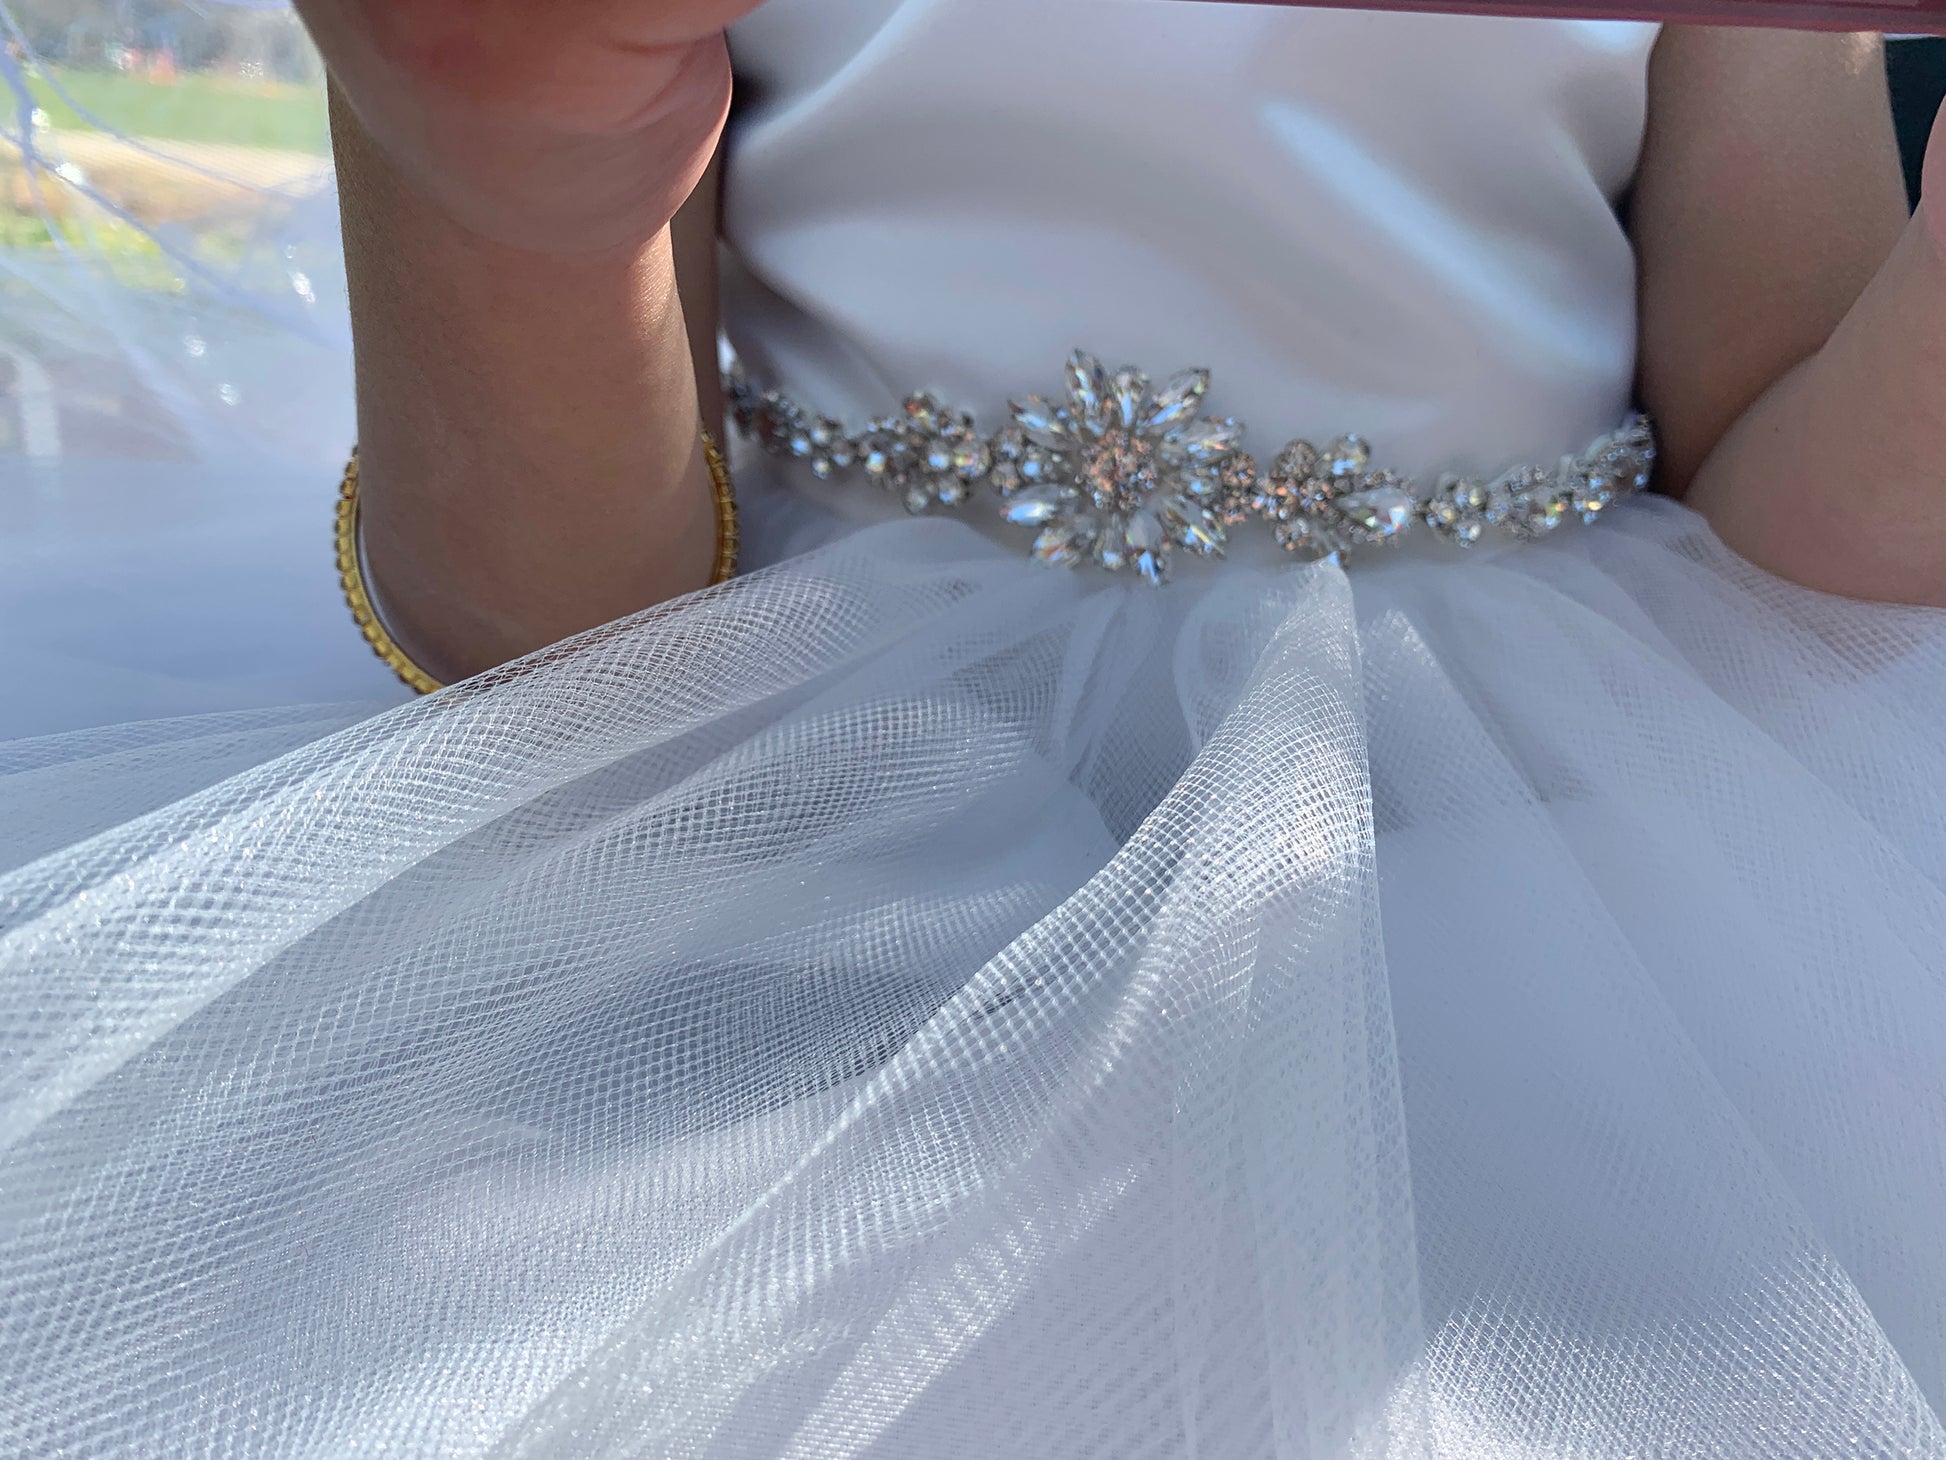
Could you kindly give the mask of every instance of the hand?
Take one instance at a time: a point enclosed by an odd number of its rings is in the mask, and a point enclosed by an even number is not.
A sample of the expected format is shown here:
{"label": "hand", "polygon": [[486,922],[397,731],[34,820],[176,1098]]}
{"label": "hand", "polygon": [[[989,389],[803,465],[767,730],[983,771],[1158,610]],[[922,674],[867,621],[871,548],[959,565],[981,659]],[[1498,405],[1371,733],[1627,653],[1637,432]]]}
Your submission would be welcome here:
{"label": "hand", "polygon": [[546,254],[582,256],[638,248],[667,224],[708,166],[727,112],[731,80],[723,30],[758,0],[333,0],[296,0],[332,74],[337,127],[354,127],[391,166],[461,228],[494,243]]}

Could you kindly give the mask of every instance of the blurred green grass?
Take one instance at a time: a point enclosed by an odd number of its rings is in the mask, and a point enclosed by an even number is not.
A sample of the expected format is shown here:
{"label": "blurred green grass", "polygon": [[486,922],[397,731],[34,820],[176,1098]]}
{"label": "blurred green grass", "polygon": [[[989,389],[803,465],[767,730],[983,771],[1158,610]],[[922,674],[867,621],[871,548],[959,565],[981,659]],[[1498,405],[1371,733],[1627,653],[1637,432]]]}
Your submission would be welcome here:
{"label": "blurred green grass", "polygon": [[188,73],[171,82],[156,82],[116,73],[51,68],[29,77],[29,88],[54,129],[82,130],[101,125],[138,137],[297,151],[321,155],[329,151],[322,89]]}

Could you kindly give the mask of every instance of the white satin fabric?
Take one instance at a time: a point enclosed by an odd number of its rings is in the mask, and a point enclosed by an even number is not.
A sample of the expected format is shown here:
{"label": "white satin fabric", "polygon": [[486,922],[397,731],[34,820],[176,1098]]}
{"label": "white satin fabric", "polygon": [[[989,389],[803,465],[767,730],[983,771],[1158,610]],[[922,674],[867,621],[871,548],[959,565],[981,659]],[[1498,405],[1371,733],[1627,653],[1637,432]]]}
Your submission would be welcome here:
{"label": "white satin fabric", "polygon": [[[760,571],[389,714],[266,709],[0,745],[0,1451],[38,1456],[1395,1457],[1946,1457],[1946,781],[1946,615],[1814,596],[1741,564],[1681,507],[1647,500],[1533,546],[1469,557],[1398,554],[1353,569],[1241,560],[1166,588],[1043,570],[966,521],[885,517],[870,495],[812,501],[768,461],[745,459],[741,486]],[[925,384],[988,414],[1010,393],[1052,386],[1073,344],[1161,371],[1196,362],[1265,440],[1354,428],[1409,471],[1548,459],[1614,423],[1628,397],[1632,272],[1612,210],[1640,137],[1646,29],[1139,3],[775,0],[733,38],[754,86],[731,160],[729,331],[756,370],[854,420]]]}
{"label": "white satin fabric", "polygon": [[[733,51],[752,98],[734,135],[724,227],[732,252],[724,301],[725,329],[753,375],[857,426],[921,387],[997,423],[1009,399],[1062,390],[1064,361],[1077,346],[1160,377],[1188,365],[1214,370],[1210,409],[1252,426],[1248,446],[1267,459],[1290,437],[1363,433],[1386,465],[1411,475],[1498,470],[1579,450],[1626,414],[1633,380],[1635,282],[1631,249],[1612,205],[1630,181],[1643,127],[1650,25],[1482,20],[1152,0],[843,0],[772,0],[733,31]],[[856,487],[828,497],[844,511],[895,515],[899,504],[859,498]]]}

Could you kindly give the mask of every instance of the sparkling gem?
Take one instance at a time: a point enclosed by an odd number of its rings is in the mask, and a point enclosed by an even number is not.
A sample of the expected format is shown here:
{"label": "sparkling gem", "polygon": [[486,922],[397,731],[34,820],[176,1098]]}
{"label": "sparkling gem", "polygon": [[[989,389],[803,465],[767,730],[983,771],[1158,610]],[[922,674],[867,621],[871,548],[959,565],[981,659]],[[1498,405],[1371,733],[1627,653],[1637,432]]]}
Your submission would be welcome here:
{"label": "sparkling gem", "polygon": [[1356,435],[1344,435],[1335,440],[1324,450],[1322,465],[1327,475],[1341,478],[1363,474],[1370,466],[1370,446],[1364,439]]}
{"label": "sparkling gem", "polygon": [[1126,367],[1116,372],[1112,384],[1112,397],[1119,423],[1126,429],[1135,430],[1140,423],[1148,397],[1149,381],[1145,373]]}
{"label": "sparkling gem", "polygon": [[1075,419],[1098,433],[1108,424],[1110,386],[1106,370],[1094,355],[1077,350],[1070,359],[1068,369],[1070,399]]}
{"label": "sparkling gem", "polygon": [[1463,516],[1483,517],[1489,507],[1489,495],[1485,484],[1477,479],[1449,476],[1441,478],[1438,487],[1439,496],[1449,501],[1456,511]]}
{"label": "sparkling gem", "polygon": [[1242,524],[1250,516],[1260,485],[1259,467],[1255,457],[1240,450],[1223,459],[1217,469],[1220,490],[1212,508],[1221,522],[1234,526]]}
{"label": "sparkling gem", "polygon": [[1166,540],[1165,528],[1157,514],[1149,510],[1138,510],[1128,516],[1124,531],[1125,541],[1130,550],[1137,553],[1158,549]]}
{"label": "sparkling gem", "polygon": [[940,419],[945,410],[938,398],[930,393],[921,393],[910,398],[905,402],[904,409],[908,424],[914,431],[929,435],[940,429]]}
{"label": "sparkling gem", "polygon": [[807,430],[813,445],[812,469],[822,475],[857,461],[871,480],[900,496],[910,511],[920,511],[935,506],[956,506],[965,502],[993,462],[993,454],[975,432],[971,418],[925,396],[914,396],[899,417],[875,420],[856,444],[844,436],[839,423],[825,419]]}
{"label": "sparkling gem", "polygon": [[1195,502],[1179,497],[1165,497],[1157,505],[1166,525],[1173,529],[1175,540],[1190,550],[1204,556],[1221,556],[1225,548],[1226,536],[1223,526],[1213,515]]}
{"label": "sparkling gem", "polygon": [[1039,526],[1052,520],[1070,505],[1069,494],[1058,489],[1042,487],[1018,491],[1009,498],[1003,510],[1004,519],[1019,526]]}
{"label": "sparkling gem", "polygon": [[1030,441],[1045,447],[1059,449],[1071,444],[1067,423],[1060,409],[1041,396],[1031,396],[1026,401],[1013,404],[1012,408],[1015,419]]}
{"label": "sparkling gem", "polygon": [[1338,511],[1365,536],[1375,540],[1393,539],[1408,526],[1415,516],[1415,499],[1393,481],[1385,481],[1339,498],[1334,503]]}
{"label": "sparkling gem", "polygon": [[1451,499],[1437,498],[1425,505],[1422,518],[1435,533],[1459,546],[1470,546],[1482,536],[1485,525],[1483,519],[1466,514]]}
{"label": "sparkling gem", "polygon": [[1221,420],[1200,420],[1182,429],[1171,440],[1191,461],[1201,463],[1215,461],[1235,450],[1240,444],[1244,434],[1244,426],[1235,420],[1226,418]]}
{"label": "sparkling gem", "polygon": [[1422,518],[1435,533],[1461,547],[1469,546],[1478,541],[1484,532],[1486,493],[1483,485],[1475,481],[1449,476],[1441,478],[1437,493],[1421,509]]}
{"label": "sparkling gem", "polygon": [[1081,561],[1092,545],[1098,529],[1094,519],[1083,514],[1075,514],[1049,523],[1036,538],[1032,550],[1033,559],[1047,566],[1072,566]]}
{"label": "sparkling gem", "polygon": [[1593,524],[1626,490],[1623,484],[1598,465],[1590,469],[1578,470],[1568,479],[1570,487],[1568,502],[1571,509],[1586,523]]}
{"label": "sparkling gem", "polygon": [[952,469],[957,476],[968,482],[976,481],[989,473],[993,464],[993,457],[987,445],[976,437],[967,437],[962,439],[952,454]]}
{"label": "sparkling gem", "polygon": [[768,453],[781,456],[789,454],[797,425],[797,409],[790,402],[771,392],[765,395],[756,409],[753,424],[753,433],[760,446]]}
{"label": "sparkling gem", "polygon": [[1321,458],[1318,449],[1306,440],[1298,439],[1285,446],[1273,460],[1270,470],[1271,477],[1293,482],[1305,480],[1318,474]]}
{"label": "sparkling gem", "polygon": [[1537,535],[1553,530],[1565,519],[1566,503],[1560,498],[1550,494],[1526,498],[1521,504],[1521,521],[1525,530]]}
{"label": "sparkling gem", "polygon": [[1574,515],[1594,522],[1624,496],[1652,484],[1656,441],[1647,418],[1633,416],[1578,457],[1563,457],[1553,468],[1521,467],[1489,482],[1447,474],[1428,495],[1389,473],[1372,471],[1370,447],[1358,436],[1341,436],[1321,452],[1304,439],[1290,442],[1265,468],[1242,449],[1243,427],[1233,420],[1198,416],[1211,381],[1208,370],[1181,371],[1152,395],[1147,377],[1132,368],[1109,374],[1094,356],[1078,350],[1068,363],[1065,405],[1034,396],[1012,407],[1013,419],[991,438],[982,438],[972,417],[925,391],[909,397],[898,412],[852,437],[837,419],[812,414],[781,394],[756,389],[734,364],[725,373],[726,402],[732,419],[765,451],[804,460],[811,474],[825,479],[855,465],[914,512],[966,502],[982,480],[993,483],[1008,521],[1036,530],[1032,554],[1044,563],[1071,564],[1091,555],[1108,569],[1132,568],[1153,582],[1165,580],[1175,551],[1222,556],[1230,529],[1259,514],[1271,520],[1276,540],[1296,554],[1335,557],[1354,545],[1394,539],[1418,521],[1451,543],[1468,546],[1496,525],[1523,539],[1544,535]]}
{"label": "sparkling gem", "polygon": [[1507,493],[1503,519],[1507,528],[1517,536],[1524,538],[1538,537],[1554,530],[1566,518],[1567,502],[1552,473],[1543,468],[1528,467],[1509,474],[1494,485]]}
{"label": "sparkling gem", "polygon": [[1105,509],[1133,507],[1159,484],[1164,465],[1152,440],[1113,425],[1084,450],[1079,470],[1080,485],[1092,496],[1096,504]]}
{"label": "sparkling gem", "polygon": [[1222,486],[1226,494],[1232,496],[1245,496],[1256,488],[1260,469],[1254,456],[1238,451],[1225,458],[1220,469]]}
{"label": "sparkling gem", "polygon": [[1171,378],[1156,396],[1146,417],[1140,424],[1146,432],[1165,434],[1191,421],[1201,400],[1207,391],[1211,376],[1206,368],[1180,372]]}
{"label": "sparkling gem", "polygon": [[[758,395],[740,368],[731,371],[725,378],[727,402],[731,417],[738,430],[747,436],[751,434],[758,402]],[[192,336],[191,354],[201,355],[202,340]]]}
{"label": "sparkling gem", "polygon": [[1342,545],[1334,534],[1314,519],[1306,516],[1298,516],[1277,522],[1274,534],[1278,543],[1288,551],[1299,555],[1324,556],[1340,550]]}

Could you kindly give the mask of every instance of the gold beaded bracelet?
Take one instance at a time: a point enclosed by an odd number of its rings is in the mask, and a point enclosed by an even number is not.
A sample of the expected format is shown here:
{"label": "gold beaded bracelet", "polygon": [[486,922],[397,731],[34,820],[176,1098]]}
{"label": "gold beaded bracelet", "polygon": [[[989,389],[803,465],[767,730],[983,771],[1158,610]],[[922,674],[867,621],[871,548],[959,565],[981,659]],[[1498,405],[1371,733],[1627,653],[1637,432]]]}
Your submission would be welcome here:
{"label": "gold beaded bracelet", "polygon": [[[398,646],[379,617],[364,578],[359,533],[359,456],[355,447],[345,468],[336,509],[336,555],[341,586],[356,625],[377,656],[413,691],[424,696],[445,687],[425,671]],[[739,523],[733,485],[725,458],[711,434],[703,428],[701,442],[711,478],[716,515],[716,559],[710,583],[718,586],[736,575],[739,555]]]}

